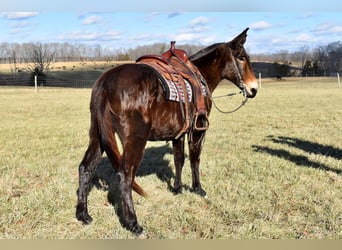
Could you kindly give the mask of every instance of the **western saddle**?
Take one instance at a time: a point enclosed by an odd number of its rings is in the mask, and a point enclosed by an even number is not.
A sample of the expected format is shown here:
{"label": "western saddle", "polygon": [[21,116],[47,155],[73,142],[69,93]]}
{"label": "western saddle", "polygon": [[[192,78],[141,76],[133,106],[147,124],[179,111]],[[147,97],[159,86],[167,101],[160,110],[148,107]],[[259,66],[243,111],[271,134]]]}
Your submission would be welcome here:
{"label": "western saddle", "polygon": [[[160,55],[145,55],[140,57],[135,61],[138,63],[146,64],[152,67],[158,74],[161,81],[171,81],[181,88],[177,88],[178,96],[184,95],[184,99],[179,98],[181,112],[184,123],[183,129],[179,133],[176,138],[178,138],[190,129],[194,131],[203,131],[207,130],[209,126],[208,113],[206,106],[205,96],[210,94],[206,83],[199,70],[189,59],[187,53],[183,50],[175,48],[175,41],[171,41],[171,46],[169,50]],[[195,107],[195,112],[191,113],[190,105],[191,101]],[[190,83],[192,92],[190,94],[185,82]],[[194,98],[189,98],[190,96]]]}

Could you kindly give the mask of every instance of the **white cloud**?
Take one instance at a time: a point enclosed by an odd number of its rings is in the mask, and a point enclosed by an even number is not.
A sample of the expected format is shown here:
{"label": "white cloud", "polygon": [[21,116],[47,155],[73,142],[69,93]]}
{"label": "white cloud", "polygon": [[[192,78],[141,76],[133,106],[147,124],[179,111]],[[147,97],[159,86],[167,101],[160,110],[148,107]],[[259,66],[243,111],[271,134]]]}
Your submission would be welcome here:
{"label": "white cloud", "polygon": [[312,12],[308,12],[303,14],[302,14],[299,16],[297,17],[300,19],[305,19],[314,17],[316,15]]}
{"label": "white cloud", "polygon": [[200,16],[196,18],[191,21],[190,24],[192,26],[202,25],[206,25],[209,21],[209,19],[208,18],[203,16]]}
{"label": "white cloud", "polygon": [[181,31],[179,32],[182,34],[195,33],[199,33],[207,31],[209,29],[207,24],[209,23],[209,19],[203,16],[200,16],[196,18],[192,20],[191,20],[187,27]]}
{"label": "white cloud", "polygon": [[75,41],[79,42],[86,41],[107,41],[120,40],[121,38],[121,33],[116,31],[99,32],[81,31],[74,31],[72,32],[66,33],[60,36],[59,39],[65,41]]}
{"label": "white cloud", "polygon": [[86,18],[82,21],[82,24],[87,25],[97,24],[102,22],[104,20],[99,16],[95,15],[91,15],[93,16],[90,16]]}
{"label": "white cloud", "polygon": [[260,21],[250,24],[250,26],[249,27],[254,30],[258,31],[259,30],[264,30],[272,27],[272,24],[269,23],[265,21]]}
{"label": "white cloud", "polygon": [[307,42],[315,40],[313,37],[305,33],[302,33],[295,37],[294,42]]}
{"label": "white cloud", "polygon": [[37,16],[40,13],[36,12],[2,12],[1,15],[2,16],[7,19],[13,20],[17,20],[26,19]]}
{"label": "white cloud", "polygon": [[316,35],[333,34],[342,34],[342,25],[339,25],[331,23],[321,23],[321,24],[317,26],[312,30]]}
{"label": "white cloud", "polygon": [[178,16],[181,15],[181,12],[173,12],[169,13],[167,17],[169,18],[173,18]]}
{"label": "white cloud", "polygon": [[203,44],[209,44],[214,42],[216,38],[217,37],[201,34],[195,33],[191,33],[182,33],[178,35],[175,36],[175,41],[176,39],[177,43],[186,43]]}
{"label": "white cloud", "polygon": [[144,20],[146,21],[144,22],[150,23],[148,22],[152,22],[161,14],[158,12],[151,12],[146,15]]}

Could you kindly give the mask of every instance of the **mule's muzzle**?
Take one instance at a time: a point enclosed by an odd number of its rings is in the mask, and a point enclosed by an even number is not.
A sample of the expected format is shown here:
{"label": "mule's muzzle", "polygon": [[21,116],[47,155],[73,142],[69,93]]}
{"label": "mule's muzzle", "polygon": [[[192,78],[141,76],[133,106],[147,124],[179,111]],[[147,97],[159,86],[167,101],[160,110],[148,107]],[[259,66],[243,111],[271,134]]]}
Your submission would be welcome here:
{"label": "mule's muzzle", "polygon": [[243,90],[245,97],[250,98],[254,98],[256,95],[258,91],[258,84],[255,82],[253,82],[249,84],[244,84],[243,89]]}
{"label": "mule's muzzle", "polygon": [[258,91],[258,89],[256,88],[251,88],[250,90],[246,90],[246,94],[247,98],[254,98],[256,95]]}

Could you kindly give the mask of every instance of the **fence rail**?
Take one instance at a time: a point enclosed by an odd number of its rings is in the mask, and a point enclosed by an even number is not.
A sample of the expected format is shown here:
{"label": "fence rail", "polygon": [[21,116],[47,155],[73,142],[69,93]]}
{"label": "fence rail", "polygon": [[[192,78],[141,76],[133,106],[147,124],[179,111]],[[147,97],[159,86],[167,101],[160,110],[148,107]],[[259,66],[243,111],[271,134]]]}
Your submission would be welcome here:
{"label": "fence rail", "polygon": [[[46,76],[37,76],[37,86],[58,87],[83,88],[91,88],[98,77],[100,76],[101,72],[94,72],[91,74],[87,74],[75,76],[61,75],[53,75],[53,74]],[[35,82],[34,78],[29,74],[5,75],[0,75],[0,86],[35,86]]]}
{"label": "fence rail", "polygon": [[[58,87],[81,88],[91,88],[96,80],[102,72],[100,71],[93,71],[91,72],[85,72],[78,74],[73,75],[67,74],[60,74],[52,73],[47,76],[43,77],[39,76],[37,78],[37,86],[39,87],[43,86],[50,87]],[[280,83],[297,82],[298,84],[315,83],[335,82],[338,87],[341,87],[339,76],[340,75],[328,77],[286,77],[281,80],[273,78],[262,78],[262,74],[259,74],[258,77],[259,86],[261,87],[261,83],[263,84],[272,81],[277,81]],[[28,73],[21,73],[23,74],[9,75],[0,74],[0,86],[35,86],[35,82],[34,78]]]}

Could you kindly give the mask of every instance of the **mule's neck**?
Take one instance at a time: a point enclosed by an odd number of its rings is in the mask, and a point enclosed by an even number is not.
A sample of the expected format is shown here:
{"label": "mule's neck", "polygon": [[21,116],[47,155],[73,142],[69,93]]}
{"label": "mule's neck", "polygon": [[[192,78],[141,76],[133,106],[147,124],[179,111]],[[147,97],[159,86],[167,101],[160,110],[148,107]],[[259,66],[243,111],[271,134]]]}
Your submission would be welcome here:
{"label": "mule's neck", "polygon": [[224,59],[220,58],[215,58],[214,56],[210,56],[210,60],[194,60],[193,63],[199,70],[206,81],[208,85],[208,87],[211,93],[215,90],[218,85],[223,79],[222,73],[224,69],[225,65]]}

